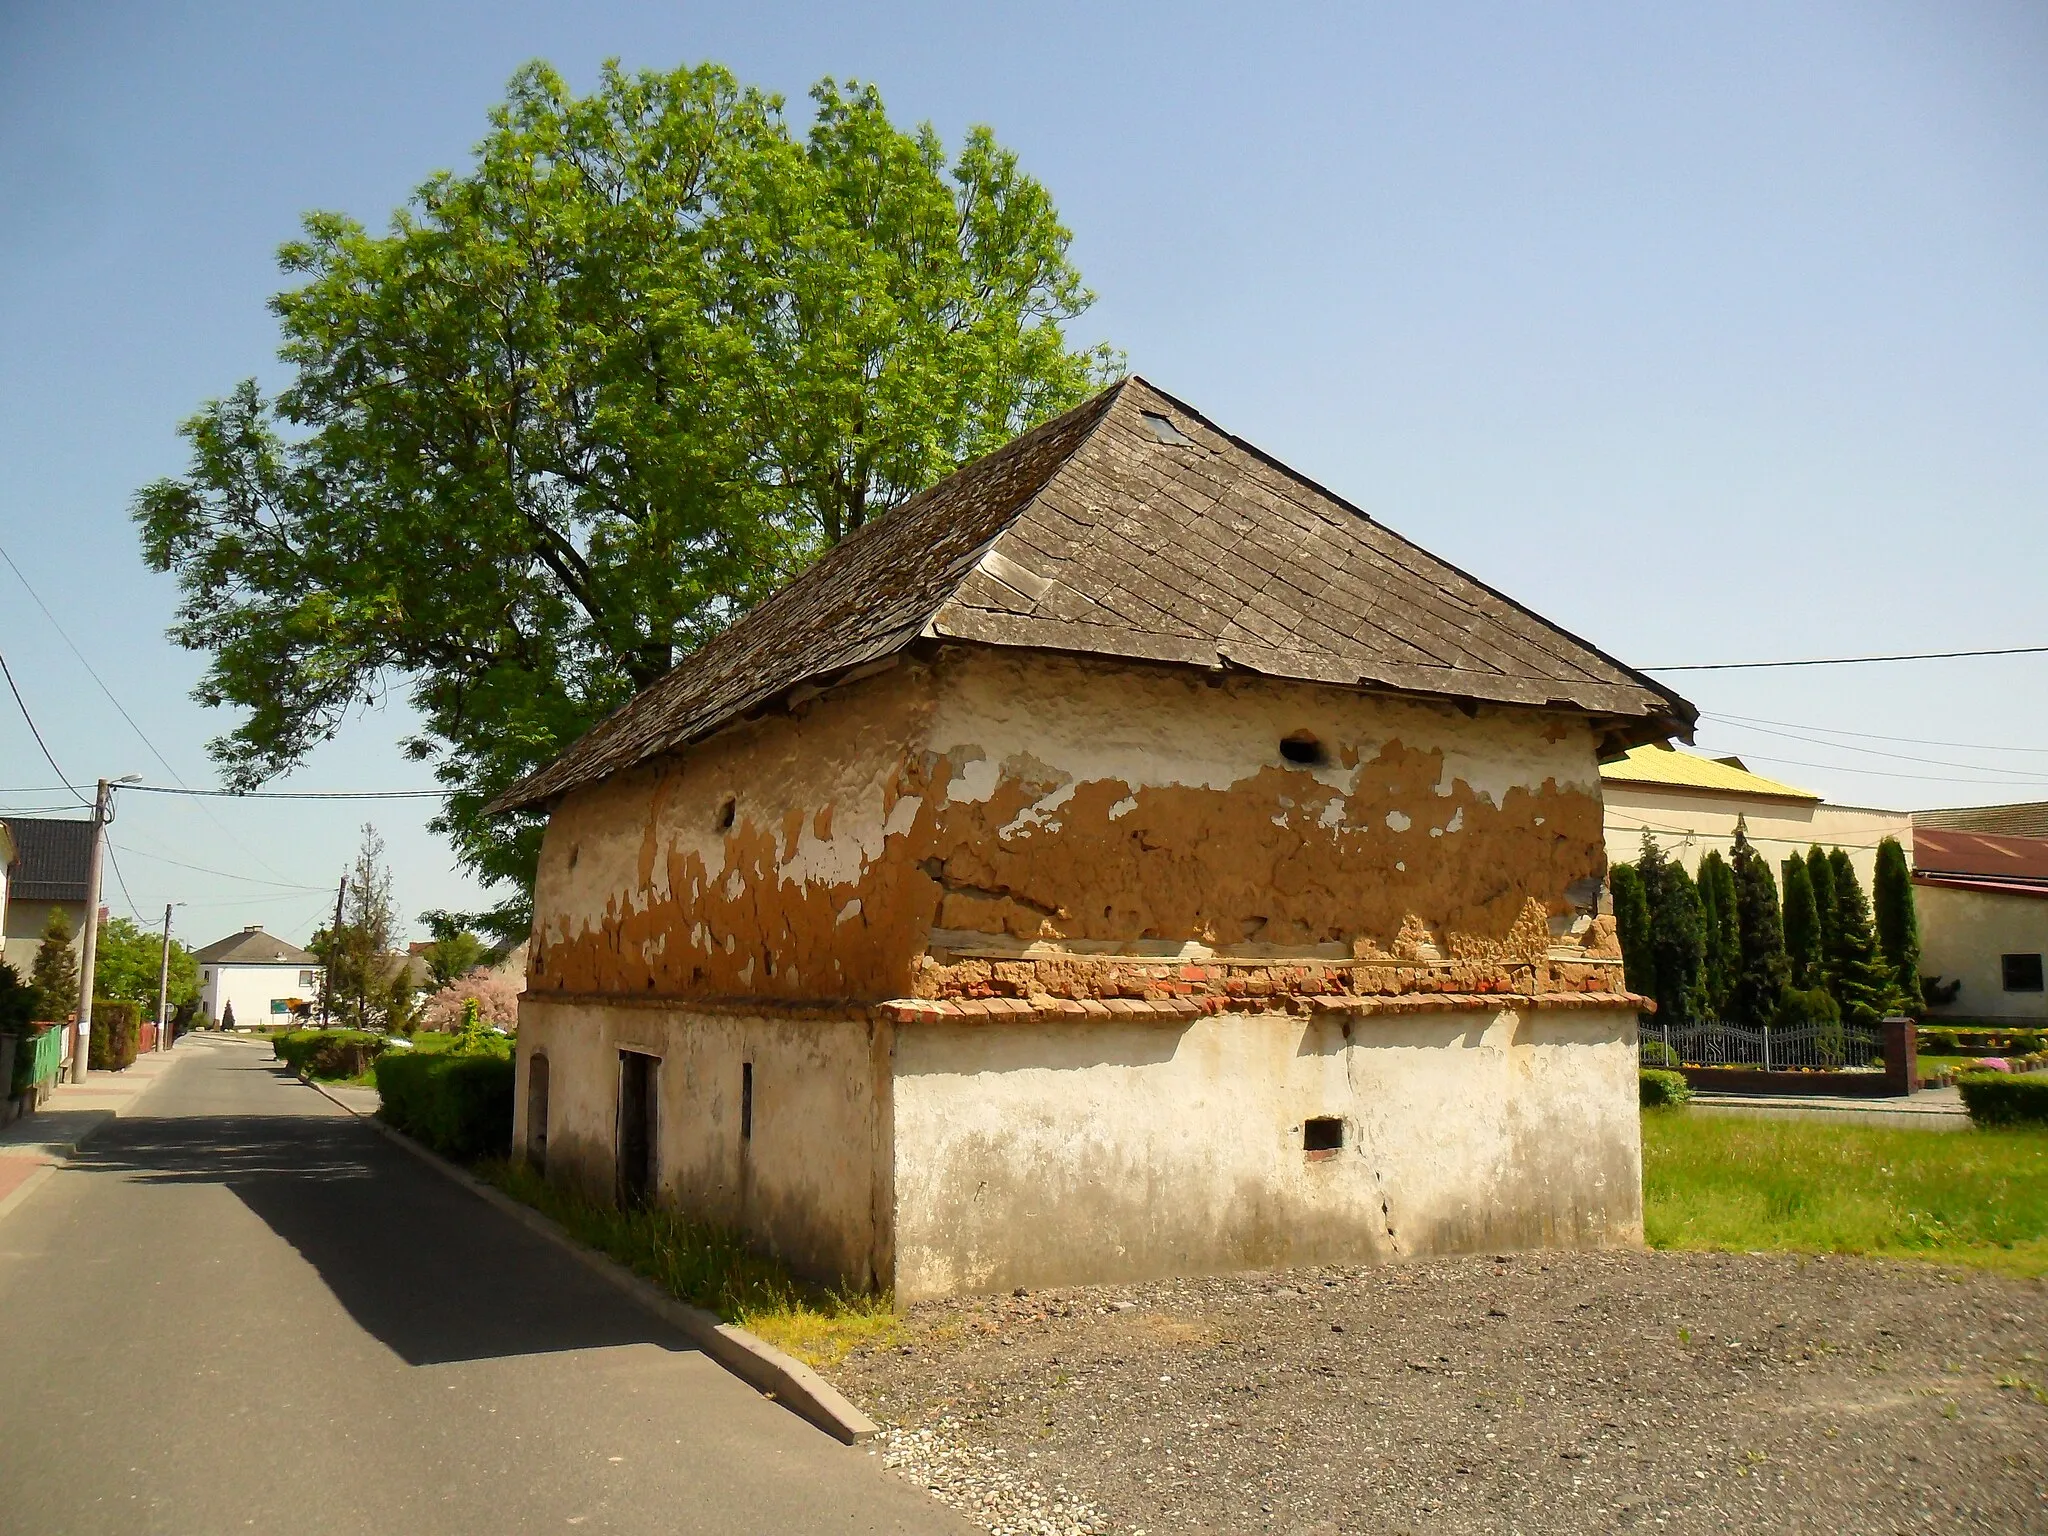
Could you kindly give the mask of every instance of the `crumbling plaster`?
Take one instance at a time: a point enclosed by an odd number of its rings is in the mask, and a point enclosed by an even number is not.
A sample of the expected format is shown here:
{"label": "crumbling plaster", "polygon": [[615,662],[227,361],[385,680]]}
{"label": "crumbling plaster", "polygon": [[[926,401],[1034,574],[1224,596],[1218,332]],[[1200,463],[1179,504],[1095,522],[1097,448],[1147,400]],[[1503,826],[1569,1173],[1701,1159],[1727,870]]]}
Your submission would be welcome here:
{"label": "crumbling plaster", "polygon": [[[1605,867],[1593,728],[1578,714],[1419,701],[1332,687],[1074,657],[957,646],[733,728],[680,754],[568,795],[552,814],[540,861],[532,990],[570,995],[876,999],[911,994],[925,953],[1039,945],[1088,951],[1191,946],[1222,955],[1379,955],[1422,940],[1443,955],[1482,954],[1506,940],[1531,899],[1560,926]],[[1315,743],[1316,763],[1289,761],[1284,739]]]}

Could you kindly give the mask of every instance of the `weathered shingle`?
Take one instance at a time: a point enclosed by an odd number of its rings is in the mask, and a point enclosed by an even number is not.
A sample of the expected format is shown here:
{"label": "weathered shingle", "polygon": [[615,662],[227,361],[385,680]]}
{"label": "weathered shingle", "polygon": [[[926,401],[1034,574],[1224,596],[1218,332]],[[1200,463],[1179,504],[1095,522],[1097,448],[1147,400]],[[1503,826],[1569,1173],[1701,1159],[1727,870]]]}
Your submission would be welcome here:
{"label": "weathered shingle", "polygon": [[963,469],[841,543],[814,567],[495,802],[496,811],[529,806],[696,740],[797,685],[838,675],[924,638],[1107,655],[1501,703],[1571,708],[1610,721],[1615,747],[1691,732],[1696,712],[1682,699],[1374,522],[1364,514],[1135,377]]}
{"label": "weathered shingle", "polygon": [[6,818],[6,824],[14,839],[18,857],[8,876],[11,896],[15,900],[83,904],[87,899],[93,826],[90,821],[31,818]]}

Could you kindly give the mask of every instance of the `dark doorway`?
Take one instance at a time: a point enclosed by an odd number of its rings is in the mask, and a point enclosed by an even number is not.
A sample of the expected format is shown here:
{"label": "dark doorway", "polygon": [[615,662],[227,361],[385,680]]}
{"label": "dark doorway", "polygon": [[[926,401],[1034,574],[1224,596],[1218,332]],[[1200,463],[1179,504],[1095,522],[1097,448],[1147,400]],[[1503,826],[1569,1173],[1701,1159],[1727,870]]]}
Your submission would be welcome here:
{"label": "dark doorway", "polygon": [[654,1162],[656,1143],[656,1105],[655,1092],[659,1059],[640,1052],[621,1050],[620,1059],[618,1126],[618,1198],[622,1205],[644,1205],[654,1185]]}
{"label": "dark doorway", "polygon": [[527,1160],[536,1170],[545,1172],[548,1130],[549,1084],[549,1064],[546,1055],[534,1054],[528,1060],[528,1099],[527,1110],[528,1132],[526,1152]]}

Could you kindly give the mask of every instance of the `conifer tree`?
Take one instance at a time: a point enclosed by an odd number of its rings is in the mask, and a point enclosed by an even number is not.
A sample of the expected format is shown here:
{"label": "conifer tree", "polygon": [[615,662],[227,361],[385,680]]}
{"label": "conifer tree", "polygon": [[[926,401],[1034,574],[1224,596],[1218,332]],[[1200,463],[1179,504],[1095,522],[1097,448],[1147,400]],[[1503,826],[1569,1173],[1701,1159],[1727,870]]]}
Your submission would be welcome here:
{"label": "conifer tree", "polygon": [[1630,992],[1643,996],[1655,997],[1656,979],[1650,939],[1650,916],[1642,882],[1635,866],[1625,863],[1613,866],[1610,877],[1618,940],[1623,952],[1625,984]]}
{"label": "conifer tree", "polygon": [[1836,911],[1835,946],[1831,956],[1832,989],[1846,1023],[1868,1025],[1878,1021],[1897,1004],[1891,972],[1878,949],[1867,902],[1848,854],[1837,847],[1828,854]]}
{"label": "conifer tree", "polygon": [[1793,987],[1804,990],[1821,986],[1823,973],[1820,922],[1813,886],[1805,858],[1795,853],[1783,862],[1784,892],[1783,924]]}
{"label": "conifer tree", "polygon": [[1681,863],[1673,860],[1664,863],[1656,903],[1650,910],[1652,952],[1656,971],[1659,1017],[1675,1024],[1692,1022],[1706,1013],[1703,971],[1704,948],[1701,906],[1696,885]]}
{"label": "conifer tree", "polygon": [[1698,881],[1704,938],[1703,989],[1707,1015],[1717,1019],[1726,1019],[1740,967],[1736,896],[1733,872],[1718,850],[1709,850],[1701,859]]}
{"label": "conifer tree", "polygon": [[1748,841],[1745,821],[1739,817],[1734,840],[1732,865],[1735,884],[1740,968],[1730,1008],[1736,1022],[1756,1026],[1770,1022],[1789,982],[1789,964],[1785,951],[1777,889],[1766,859]]}
{"label": "conifer tree", "polygon": [[1819,973],[1809,979],[1807,986],[1832,985],[1832,958],[1837,940],[1837,913],[1832,868],[1825,851],[1816,844],[1810,847],[1806,857],[1808,873],[1815,907],[1818,939]]}
{"label": "conifer tree", "polygon": [[1881,955],[1892,973],[1894,989],[1904,1010],[1916,1016],[1923,1010],[1920,983],[1920,950],[1915,899],[1908,863],[1898,840],[1888,836],[1879,843],[1876,856],[1873,898],[1875,924]]}
{"label": "conifer tree", "polygon": [[74,945],[75,933],[62,907],[53,906],[41,936],[31,969],[30,985],[35,994],[38,1021],[62,1023],[76,1009],[79,995],[78,957]]}

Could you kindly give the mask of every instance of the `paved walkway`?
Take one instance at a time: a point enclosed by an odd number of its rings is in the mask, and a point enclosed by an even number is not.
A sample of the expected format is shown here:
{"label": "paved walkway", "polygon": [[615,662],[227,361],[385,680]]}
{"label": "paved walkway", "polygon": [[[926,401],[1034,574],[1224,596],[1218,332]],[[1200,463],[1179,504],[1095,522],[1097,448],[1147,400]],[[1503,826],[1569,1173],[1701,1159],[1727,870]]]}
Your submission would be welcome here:
{"label": "paved walkway", "polygon": [[1971,1123],[1958,1089],[1951,1087],[1921,1090],[1909,1096],[1870,1098],[1714,1093],[1696,1093],[1691,1103],[1697,1112],[1769,1118],[1820,1120],[1839,1124],[1939,1130],[1966,1130]]}
{"label": "paved walkway", "polygon": [[178,1044],[173,1071],[0,1219],[0,1528],[55,1534],[232,1532],[432,1536],[553,1530],[686,1533],[967,1533],[970,1528],[860,1450],[844,1448],[744,1386],[582,1267],[277,1070],[264,1051],[196,1036]]}

